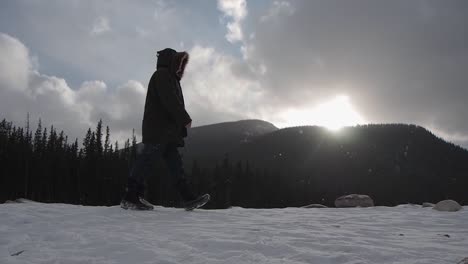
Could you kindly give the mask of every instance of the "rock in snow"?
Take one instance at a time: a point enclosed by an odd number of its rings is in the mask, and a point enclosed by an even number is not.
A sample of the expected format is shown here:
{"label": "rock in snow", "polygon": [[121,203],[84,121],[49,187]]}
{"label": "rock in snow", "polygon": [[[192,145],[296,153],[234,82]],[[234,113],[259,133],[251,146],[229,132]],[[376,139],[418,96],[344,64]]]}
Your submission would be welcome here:
{"label": "rock in snow", "polygon": [[461,205],[457,202],[453,200],[444,200],[439,202],[434,206],[433,210],[434,209],[438,211],[453,212],[454,212],[458,211],[462,209]]}
{"label": "rock in snow", "polygon": [[429,207],[434,207],[434,205],[435,204],[426,202],[422,204],[422,207],[426,208]]}
{"label": "rock in snow", "polygon": [[337,208],[356,207],[370,207],[374,206],[374,203],[372,199],[368,195],[356,194],[352,194],[348,195],[342,196],[335,200],[335,205]]}

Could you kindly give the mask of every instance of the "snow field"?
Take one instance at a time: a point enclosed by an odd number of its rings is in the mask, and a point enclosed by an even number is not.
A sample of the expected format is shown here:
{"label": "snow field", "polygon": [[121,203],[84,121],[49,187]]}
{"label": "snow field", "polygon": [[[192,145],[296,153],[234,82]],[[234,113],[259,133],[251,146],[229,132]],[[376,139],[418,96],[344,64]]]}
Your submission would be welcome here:
{"label": "snow field", "polygon": [[15,204],[0,204],[0,264],[41,263],[100,264],[123,263],[288,263],[348,264],[369,263],[421,263],[455,264],[468,255],[468,206],[456,213],[441,212],[418,206],[403,205],[395,207],[351,208],[341,209],[335,208],[319,209],[315,208],[255,209],[232,208],[225,210],[197,210],[189,213],[181,209],[156,207],[154,211],[127,211],[117,207],[94,207],[60,204],[48,204],[30,202]]}

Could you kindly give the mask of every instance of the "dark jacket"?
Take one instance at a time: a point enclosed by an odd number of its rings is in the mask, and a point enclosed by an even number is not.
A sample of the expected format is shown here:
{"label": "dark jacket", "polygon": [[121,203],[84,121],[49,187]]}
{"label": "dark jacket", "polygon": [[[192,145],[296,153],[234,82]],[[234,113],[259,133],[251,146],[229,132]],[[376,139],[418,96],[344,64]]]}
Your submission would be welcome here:
{"label": "dark jacket", "polygon": [[152,144],[174,142],[180,147],[184,146],[184,142],[183,138],[187,136],[187,130],[185,126],[192,121],[185,108],[184,100],[181,87],[179,82],[183,75],[185,67],[188,61],[188,54],[185,52],[177,52],[172,49],[165,49],[158,52],[157,70],[155,71],[150,80],[146,98],[142,129],[143,143],[154,143]]}

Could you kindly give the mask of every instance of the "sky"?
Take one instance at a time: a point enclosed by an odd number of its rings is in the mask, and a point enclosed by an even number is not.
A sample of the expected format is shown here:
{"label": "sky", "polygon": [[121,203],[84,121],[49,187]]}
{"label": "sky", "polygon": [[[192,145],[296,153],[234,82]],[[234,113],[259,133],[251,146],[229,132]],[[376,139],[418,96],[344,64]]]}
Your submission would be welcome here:
{"label": "sky", "polygon": [[155,69],[157,51],[169,47],[190,53],[190,60],[181,83],[187,108],[195,126],[245,119],[261,119],[282,127],[305,125],[321,125],[336,129],[344,125],[376,123],[409,123],[422,126],[448,141],[468,148],[468,103],[468,86],[468,2],[463,0],[418,0],[410,1],[360,0],[268,1],[224,0],[178,1],[150,0],[135,1],[29,0],[7,0],[0,2],[0,117],[24,125],[28,112],[32,123],[41,118],[44,125],[63,130],[72,138],[83,138],[87,129],[95,126],[100,119],[109,126],[115,141],[131,137],[133,128],[140,140],[144,103],[148,81]]}

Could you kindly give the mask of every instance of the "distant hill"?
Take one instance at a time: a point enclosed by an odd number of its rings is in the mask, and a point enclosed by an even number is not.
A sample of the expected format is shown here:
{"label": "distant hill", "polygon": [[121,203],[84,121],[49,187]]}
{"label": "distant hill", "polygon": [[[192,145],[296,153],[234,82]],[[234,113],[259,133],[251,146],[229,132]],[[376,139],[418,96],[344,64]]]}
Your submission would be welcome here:
{"label": "distant hill", "polygon": [[[253,168],[264,170],[272,177],[271,181],[282,188],[298,188],[307,185],[305,193],[313,195],[304,200],[331,199],[346,193],[367,193],[377,198],[378,202],[383,204],[423,201],[431,201],[453,197],[460,199],[467,203],[468,197],[465,193],[468,188],[468,151],[434,136],[431,132],[420,126],[401,124],[368,125],[353,127],[346,127],[337,132],[332,132],[322,127],[310,126],[277,129],[268,123],[256,120],[211,125],[192,130],[192,138],[188,141],[187,150],[190,154],[186,165],[190,166],[193,159],[197,159],[201,167],[212,167],[226,156],[232,163],[248,161]],[[256,130],[248,130],[258,125],[264,129]],[[282,186],[281,182],[287,182],[289,187]]]}
{"label": "distant hill", "polygon": [[346,127],[335,133],[322,127],[313,126],[293,127],[281,129],[257,138],[253,141],[238,147],[235,152],[231,153],[233,159],[252,159],[259,167],[272,166],[280,168],[287,164],[292,165],[296,168],[308,168],[311,163],[329,161],[331,166],[344,159],[353,160],[353,164],[367,164],[369,168],[382,161],[388,162],[390,160],[394,161],[396,166],[401,165],[405,161],[431,163],[447,161],[447,165],[453,165],[449,160],[453,162],[463,157],[468,158],[468,151],[460,147],[434,136],[431,132],[420,126],[400,124],[384,124],[380,125],[367,125],[352,127]]}
{"label": "distant hill", "polygon": [[238,147],[253,141],[258,137],[279,130],[274,125],[268,122],[260,120],[242,120],[240,121],[219,123],[191,128],[185,141],[186,143],[186,147],[182,152],[184,156],[184,161],[187,167],[190,167],[194,159],[201,163],[211,167],[218,161],[221,161],[225,154],[231,152]]}

